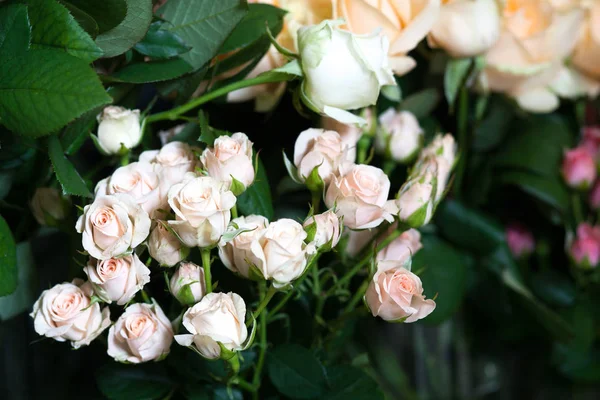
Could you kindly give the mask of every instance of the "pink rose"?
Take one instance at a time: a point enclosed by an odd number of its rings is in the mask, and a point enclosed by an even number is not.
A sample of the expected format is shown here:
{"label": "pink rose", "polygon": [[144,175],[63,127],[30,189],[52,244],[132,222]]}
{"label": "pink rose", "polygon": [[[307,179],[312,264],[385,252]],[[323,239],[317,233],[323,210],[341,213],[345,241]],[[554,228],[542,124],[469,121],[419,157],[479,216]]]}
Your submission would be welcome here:
{"label": "pink rose", "polygon": [[201,161],[210,176],[220,181],[225,182],[231,185],[232,177],[247,187],[254,182],[255,174],[252,157],[253,156],[252,143],[244,133],[239,132],[230,136],[221,136],[215,140],[212,148],[208,148],[204,150],[201,157]]}
{"label": "pink rose", "polygon": [[600,207],[600,180],[597,180],[591,190],[589,196],[589,200],[590,206],[594,209],[599,209]]}
{"label": "pink rose", "polygon": [[506,227],[506,240],[509,248],[514,257],[519,258],[531,254],[535,248],[535,240],[532,233],[524,225],[517,223],[512,223]]}
{"label": "pink rose", "polygon": [[[409,229],[401,234],[399,237],[394,240],[378,253],[376,257],[377,261],[394,260],[401,260],[406,259],[407,255],[411,258],[419,250],[423,247],[421,241],[421,234],[416,229]],[[390,228],[395,230],[395,227]]]}
{"label": "pink rose", "polygon": [[589,151],[589,152],[592,157],[596,157],[600,149],[600,126],[587,126],[582,128],[583,134],[583,138],[581,143],[579,147],[582,147]]}
{"label": "pink rose", "polygon": [[563,160],[562,169],[563,178],[564,178],[568,186],[579,189],[588,189],[596,178],[597,172],[594,158],[583,147],[579,147],[566,152]]}
{"label": "pink rose", "polygon": [[575,239],[571,245],[570,252],[572,257],[577,264],[585,268],[595,268],[600,261],[600,227],[594,225],[594,227],[587,223],[583,223],[578,226]]}

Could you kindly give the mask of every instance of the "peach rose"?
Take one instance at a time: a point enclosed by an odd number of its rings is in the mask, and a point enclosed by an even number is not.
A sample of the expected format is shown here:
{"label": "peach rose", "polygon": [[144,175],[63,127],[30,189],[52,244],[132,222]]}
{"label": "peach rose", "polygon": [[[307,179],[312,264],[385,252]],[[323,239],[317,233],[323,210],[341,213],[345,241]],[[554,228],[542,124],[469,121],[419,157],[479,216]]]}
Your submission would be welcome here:
{"label": "peach rose", "polygon": [[212,148],[206,148],[203,152],[200,158],[202,164],[210,176],[220,181],[231,185],[233,178],[244,185],[246,188],[252,184],[255,177],[255,173],[253,163],[253,154],[252,143],[244,133],[238,132],[230,136],[224,135],[217,138],[214,143]]}
{"label": "peach rose", "polygon": [[[360,139],[363,134],[363,130],[355,124],[346,124],[329,117],[322,117],[321,122],[322,128],[326,131],[334,131],[338,133],[346,150],[348,155],[348,159],[352,160],[356,160],[356,147]],[[366,121],[370,121],[368,117]]]}
{"label": "peach rose", "polygon": [[373,316],[378,316],[386,321],[411,323],[423,318],[433,312],[436,306],[435,302],[430,299],[425,299],[421,281],[418,276],[414,274],[404,267],[407,259],[390,261],[380,261],[377,266],[377,270],[365,294],[365,300]]}
{"label": "peach rose", "polygon": [[414,171],[401,188],[395,201],[397,207],[399,220],[413,228],[417,228],[430,222],[435,207],[436,187],[437,161],[433,158],[429,158],[418,164],[413,169]]}
{"label": "peach rose", "polygon": [[586,13],[585,21],[583,27],[583,31],[579,37],[571,60],[574,66],[583,73],[596,80],[600,81],[600,1],[589,2],[590,6]]}
{"label": "peach rose", "polygon": [[150,256],[156,260],[161,266],[172,267],[189,255],[190,248],[184,246],[170,229],[166,225],[165,227],[166,221],[157,221],[156,226],[152,229],[148,241],[148,248]]}
{"label": "peach rose", "polygon": [[148,215],[135,201],[132,197],[126,194],[114,194],[116,195],[99,196],[95,198],[93,203],[85,207],[76,224],[77,231],[82,234],[82,241],[84,249],[94,258],[102,260],[118,257],[129,252],[145,240],[149,233],[151,221]]}
{"label": "peach rose", "polygon": [[61,342],[69,340],[75,349],[87,345],[98,336],[110,325],[110,312],[108,306],[101,310],[99,303],[91,304],[91,297],[93,293],[92,287],[89,282],[84,283],[81,279],[76,279],[71,283],[65,283],[56,285],[50,289],[44,290],[33,306],[33,310],[30,315],[34,320],[34,330],[39,334]]}
{"label": "peach rose", "polygon": [[335,247],[339,242],[342,231],[342,224],[340,219],[333,210],[329,210],[324,213],[313,215],[306,219],[303,225],[308,235],[307,241],[313,243],[319,250],[329,250]]}
{"label": "peach rose", "polygon": [[107,354],[119,362],[138,363],[154,360],[156,361],[164,358],[169,352],[174,335],[171,323],[157,303],[153,301],[153,304],[146,304],[138,303],[130,305],[109,330]]}

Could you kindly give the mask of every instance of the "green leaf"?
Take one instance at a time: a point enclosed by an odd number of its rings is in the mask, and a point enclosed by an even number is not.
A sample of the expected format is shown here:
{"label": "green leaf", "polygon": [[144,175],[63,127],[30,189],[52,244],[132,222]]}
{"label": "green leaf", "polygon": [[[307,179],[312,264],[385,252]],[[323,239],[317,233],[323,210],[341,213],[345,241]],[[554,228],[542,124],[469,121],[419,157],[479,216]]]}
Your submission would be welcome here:
{"label": "green leaf", "polygon": [[377,382],[368,375],[359,369],[351,366],[335,366],[327,368],[327,377],[330,388],[323,398],[330,400],[345,400],[349,399],[356,400],[384,400],[384,396]]}
{"label": "green leaf", "polygon": [[[131,48],[144,37],[152,20],[152,0],[126,0],[127,10],[125,18],[116,26],[110,30],[99,35],[96,39],[96,43],[104,52],[104,57],[108,58],[122,54]],[[173,3],[179,3],[178,0]]]}
{"label": "green leaf", "polygon": [[287,344],[275,348],[267,357],[267,368],[269,377],[272,382],[279,392],[288,397],[296,399],[302,399],[321,398],[325,391],[327,383],[323,367],[311,352],[307,349],[297,345]]}
{"label": "green leaf", "polygon": [[247,46],[262,38],[267,36],[266,29],[267,25],[274,36],[277,36],[283,27],[283,20],[287,11],[281,9],[267,4],[249,4],[248,8],[248,12],[231,33],[225,42],[219,50],[219,54],[223,54]]}
{"label": "green leaf", "polygon": [[174,33],[165,29],[160,28],[167,25],[160,21],[156,21],[150,25],[150,27],[143,39],[134,46],[134,49],[140,53],[153,58],[166,59],[171,58],[190,51],[191,47],[187,46],[183,40]]}
{"label": "green leaf", "polygon": [[423,248],[416,253],[412,261],[412,272],[420,271],[419,276],[423,283],[425,294],[428,298],[434,298],[437,294],[438,298],[435,311],[423,321],[438,324],[450,318],[459,308],[466,293],[467,275],[467,263],[466,257],[445,242],[432,235],[423,235]]}
{"label": "green leaf", "polygon": [[477,127],[475,131],[475,135],[472,146],[477,151],[486,151],[491,150],[498,146],[504,139],[509,132],[509,128],[513,119],[513,108],[502,96],[492,96],[487,107],[489,111],[485,117]]}
{"label": "green leaf", "polygon": [[30,21],[32,28],[31,47],[38,49],[61,49],[68,53],[89,63],[90,62],[102,56],[103,52],[94,42],[94,40],[79,25],[65,7],[54,0],[23,0],[29,5],[28,10]]}
{"label": "green leaf", "polygon": [[163,81],[176,78],[193,71],[193,68],[187,62],[180,58],[172,58],[174,59],[148,62],[142,62],[128,65],[113,75],[116,80],[129,83],[145,83]]}
{"label": "green leaf", "polygon": [[173,384],[169,378],[166,370],[162,364],[151,363],[136,365],[125,365],[114,362],[105,365],[98,370],[96,376],[96,381],[101,392],[108,398],[112,400],[120,400],[143,399],[147,400],[158,399],[162,399],[171,389]]}
{"label": "green leaf", "polygon": [[418,119],[429,115],[436,107],[440,100],[440,96],[437,90],[433,88],[428,88],[407,97],[401,102],[399,106],[400,110],[409,111],[413,113]]}
{"label": "green leaf", "polygon": [[11,231],[5,219],[0,214],[0,296],[5,296],[14,292],[17,286],[18,278],[16,245]]}
{"label": "green leaf", "polygon": [[237,207],[240,213],[244,215],[256,214],[265,216],[269,220],[273,220],[274,216],[274,211],[273,207],[270,187],[265,169],[262,163],[259,159],[254,183],[247,188],[246,191],[237,198]]}
{"label": "green leaf", "polygon": [[68,0],[69,3],[92,17],[97,23],[99,29],[99,33],[103,33],[112,29],[119,25],[125,18],[127,14],[127,5],[126,0]]}
{"label": "green leaf", "polygon": [[60,1],[62,5],[66,8],[80,26],[94,39],[99,33],[99,29],[98,25],[92,16],[75,6],[69,3],[64,1]]}
{"label": "green leaf", "polygon": [[454,107],[454,104],[458,91],[465,81],[473,60],[469,58],[450,58],[447,63],[444,75],[444,93],[447,101],[451,109]]}
{"label": "green leaf", "polygon": [[554,270],[543,270],[538,272],[533,273],[531,277],[531,286],[534,293],[549,304],[557,306],[570,306],[575,303],[576,291],[575,287],[569,276],[565,274],[562,274]]}
{"label": "green leaf", "polygon": [[31,50],[17,56],[3,58],[0,64],[0,120],[8,129],[29,136],[40,136],[57,130],[88,110],[110,103],[111,99],[106,93],[96,74],[86,63],[63,52],[50,50]]}
{"label": "green leaf", "polygon": [[20,4],[12,4],[7,6],[0,8],[0,53],[3,56],[9,53],[23,52],[29,48],[31,31],[28,19],[27,6]]}
{"label": "green leaf", "polygon": [[86,113],[65,127],[60,141],[62,147],[67,155],[75,154],[87,139],[88,139],[91,132],[96,123],[96,117],[100,110],[93,110]]}
{"label": "green leaf", "polygon": [[553,207],[565,215],[569,209],[569,192],[563,181],[558,174],[558,168],[554,177],[550,176],[541,176],[528,171],[518,170],[505,170],[495,176],[500,184],[513,184],[518,186],[524,191]]}
{"label": "green leaf", "polygon": [[53,135],[48,138],[48,153],[54,169],[56,176],[62,187],[63,193],[73,195],[85,197],[92,197],[91,193],[83,180],[69,160],[65,156],[58,137]]}
{"label": "green leaf", "polygon": [[34,262],[30,242],[22,242],[16,245],[16,261],[18,272],[18,285],[15,291],[11,294],[4,297],[0,297],[0,320],[5,321],[25,311],[30,309],[35,300],[35,294],[36,287]]}
{"label": "green leaf", "polygon": [[243,0],[179,0],[177,1],[169,1],[158,10],[158,14],[172,24],[168,29],[176,34],[192,47],[191,51],[182,56],[187,61],[196,69],[201,67],[214,56],[237,24],[247,13],[247,2]]}

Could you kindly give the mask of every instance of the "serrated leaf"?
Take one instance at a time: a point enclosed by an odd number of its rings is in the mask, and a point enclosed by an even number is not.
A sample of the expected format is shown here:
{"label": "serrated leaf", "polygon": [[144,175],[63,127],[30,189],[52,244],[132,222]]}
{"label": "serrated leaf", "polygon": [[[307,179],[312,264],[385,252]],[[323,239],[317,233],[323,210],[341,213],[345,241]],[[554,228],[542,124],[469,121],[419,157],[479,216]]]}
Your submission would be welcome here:
{"label": "serrated leaf", "polygon": [[68,0],[69,3],[91,16],[98,23],[99,33],[105,32],[117,26],[125,19],[127,12],[127,5],[125,0]]}
{"label": "serrated leaf", "polygon": [[12,131],[29,136],[40,136],[57,130],[88,110],[110,103],[112,99],[106,93],[96,74],[84,61],[71,56],[63,52],[50,50],[31,50],[16,56],[4,57],[0,65],[0,117],[2,124]]}
{"label": "serrated leaf", "polygon": [[96,117],[100,110],[93,110],[86,113],[71,123],[65,128],[61,137],[61,144],[66,154],[69,155],[75,154],[88,138],[96,122]]}
{"label": "serrated leaf", "polygon": [[134,49],[140,53],[153,58],[164,59],[168,59],[187,52],[190,51],[191,47],[187,46],[181,38],[173,32],[166,29],[161,29],[165,24],[161,21],[156,21],[150,25],[150,27],[143,39],[134,46]]}
{"label": "serrated leaf", "polygon": [[29,49],[30,37],[30,28],[26,6],[21,4],[11,4],[0,9],[0,54],[5,55],[9,53],[21,52]]}
{"label": "serrated leaf", "polygon": [[180,58],[172,58],[174,59],[131,64],[122,69],[112,76],[119,81],[130,83],[145,83],[163,81],[174,79],[193,71],[193,69],[187,62]]}
{"label": "serrated leaf", "polygon": [[61,49],[72,55],[89,63],[90,62],[102,56],[103,52],[92,39],[75,20],[65,7],[54,0],[26,0],[30,22],[32,27],[31,47],[38,49]]}
{"label": "serrated leaf", "polygon": [[0,214],[0,296],[5,296],[14,292],[17,286],[18,277],[16,253],[16,245],[11,231],[8,225],[2,216]]}
{"label": "serrated leaf", "polygon": [[[96,40],[97,45],[104,51],[104,57],[108,58],[122,54],[131,48],[145,36],[152,19],[152,0],[126,0],[127,12],[125,17],[120,24],[108,31],[99,35]],[[180,3],[176,1],[173,3]]]}
{"label": "serrated leaf", "polygon": [[55,172],[56,176],[62,187],[63,193],[73,195],[92,198],[92,195],[85,183],[72,164],[65,156],[59,140],[57,136],[54,135],[49,137],[48,142],[48,153]]}
{"label": "serrated leaf", "polygon": [[219,49],[237,24],[247,13],[247,2],[243,0],[180,0],[178,1],[169,1],[158,10],[158,14],[163,18],[171,23],[169,30],[175,33],[184,40],[186,44],[193,47],[191,51],[183,55],[184,59],[190,63],[196,70],[216,55]]}
{"label": "serrated leaf", "polygon": [[451,109],[453,108],[455,99],[460,88],[463,84],[466,78],[473,60],[469,58],[450,58],[447,63],[444,75],[444,93],[447,101]]}

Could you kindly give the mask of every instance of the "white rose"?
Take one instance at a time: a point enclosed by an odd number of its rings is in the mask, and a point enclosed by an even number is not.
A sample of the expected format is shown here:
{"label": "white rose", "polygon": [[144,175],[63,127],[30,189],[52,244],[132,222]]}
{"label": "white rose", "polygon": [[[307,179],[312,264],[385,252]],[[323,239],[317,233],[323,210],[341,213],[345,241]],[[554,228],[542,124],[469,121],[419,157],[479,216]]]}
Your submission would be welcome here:
{"label": "white rose", "polygon": [[142,134],[140,123],[140,110],[129,110],[122,107],[114,106],[107,106],[97,118],[99,123],[98,130],[98,143],[103,151],[108,154],[118,154],[122,146],[129,149],[137,146],[141,140]]}
{"label": "white rose", "polygon": [[158,221],[156,225],[151,232],[148,241],[148,249],[151,257],[157,261],[162,266],[172,267],[189,255],[189,248],[184,246],[165,224],[165,221]]}
{"label": "white rose", "polygon": [[115,194],[117,195],[98,196],[91,205],[84,206],[83,215],[79,217],[76,226],[77,231],[82,234],[82,241],[84,249],[94,258],[104,260],[120,256],[132,250],[146,239],[149,233],[151,221],[148,215],[134,200],[131,196],[124,194]]}
{"label": "white rose", "polygon": [[200,159],[204,167],[210,176],[220,181],[228,183],[230,185],[232,181],[232,177],[247,187],[253,183],[255,177],[255,173],[252,158],[252,143],[244,133],[238,132],[231,136],[224,135],[217,138],[214,143],[212,148],[208,148],[204,150]]}
{"label": "white rose", "polygon": [[199,302],[185,312],[182,323],[190,334],[175,335],[175,339],[180,345],[188,347],[193,345],[202,356],[211,359],[219,358],[221,354],[220,342],[227,350],[236,351],[243,349],[248,334],[245,322],[246,306],[244,301],[238,294],[231,293],[209,293]]}
{"label": "white rose", "polygon": [[241,233],[231,240],[227,242],[222,239],[219,244],[219,255],[221,260],[226,267],[233,272],[247,278],[250,277],[250,265],[261,266],[265,263],[264,255],[260,241],[269,223],[265,217],[258,215],[250,215],[245,217],[239,217],[232,220],[227,230],[234,231],[238,229],[245,229],[246,231]]}
{"label": "white rose", "polygon": [[34,330],[39,334],[61,342],[69,340],[74,348],[87,345],[99,335],[110,325],[110,312],[108,306],[101,310],[99,303],[91,304],[92,287],[88,282],[84,283],[81,279],[76,279],[71,283],[65,283],[56,285],[50,289],[44,290],[33,306],[33,310],[30,315],[34,320]]}
{"label": "white rose", "polygon": [[322,248],[326,250],[333,248],[339,243],[342,231],[342,227],[341,220],[333,210],[329,210],[323,213],[314,215],[306,220],[303,225],[308,235],[307,240],[312,243],[318,248]]}
{"label": "white rose", "polygon": [[119,258],[114,258],[103,260],[90,259],[84,270],[94,289],[95,294],[105,302],[109,303],[116,301],[118,305],[123,305],[130,301],[138,291],[142,289],[146,283],[150,282],[150,270],[141,262],[136,254]]}
{"label": "white rose", "polygon": [[182,304],[193,305],[202,299],[206,292],[206,285],[204,273],[204,270],[196,264],[189,262],[182,262],[175,273],[170,280],[169,286],[171,294]]}
{"label": "white rose", "polygon": [[139,161],[161,165],[160,175],[161,181],[168,187],[174,184],[181,182],[186,173],[190,172],[194,172],[199,163],[198,159],[192,147],[185,143],[175,141],[165,145],[159,150],[145,151],[140,154]]}
{"label": "white rose", "polygon": [[172,227],[184,244],[189,247],[208,247],[217,243],[226,229],[231,217],[230,211],[236,202],[236,198],[232,192],[227,189],[227,185],[208,176],[197,177],[194,173],[188,173],[181,183],[172,186],[168,193],[168,200],[169,204],[176,215],[176,220],[171,220],[167,223]]}
{"label": "white rose", "polygon": [[60,191],[54,188],[44,187],[46,188],[37,188],[32,198],[30,206],[33,214],[37,222],[41,225],[54,225],[65,218],[69,209],[69,200],[61,195]]}
{"label": "white rose", "polygon": [[378,152],[387,156],[398,162],[403,163],[411,161],[414,158],[421,147],[423,139],[423,131],[417,119],[411,112],[405,111],[396,112],[392,107],[379,116],[379,128],[377,131],[375,144]]}
{"label": "white rose", "polygon": [[173,340],[173,330],[170,322],[158,304],[154,301],[153,304],[146,304],[138,303],[130,305],[109,330],[107,354],[119,362],[139,363],[154,360],[160,360],[168,354]]}
{"label": "white rose", "polygon": [[343,122],[365,121],[344,110],[359,109],[376,103],[382,85],[395,85],[394,75],[388,65],[387,55],[389,43],[387,38],[377,33],[369,35],[357,35],[338,29],[339,22],[325,20],[319,25],[299,28],[298,42],[304,79],[301,89],[302,98],[311,109]]}

